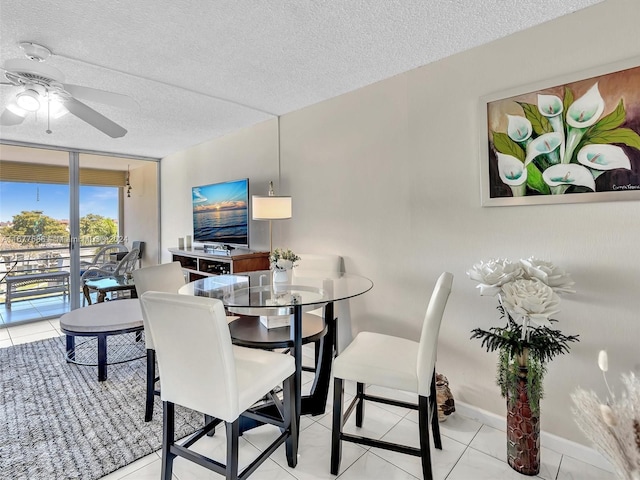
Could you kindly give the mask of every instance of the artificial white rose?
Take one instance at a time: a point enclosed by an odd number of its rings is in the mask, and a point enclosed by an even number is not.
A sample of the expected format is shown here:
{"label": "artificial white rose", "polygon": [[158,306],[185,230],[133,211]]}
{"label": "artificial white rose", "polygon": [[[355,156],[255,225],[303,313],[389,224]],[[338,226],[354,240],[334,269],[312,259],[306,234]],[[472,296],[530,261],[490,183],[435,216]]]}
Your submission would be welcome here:
{"label": "artificial white rose", "polygon": [[540,326],[550,326],[549,318],[554,314],[559,312],[559,298],[550,287],[535,277],[534,279],[520,279],[503,285],[501,299],[503,305],[511,315],[515,317],[524,316],[528,317],[532,322]]}
{"label": "artificial white rose", "polygon": [[537,278],[553,289],[557,293],[575,293],[575,290],[571,287],[575,284],[570,275],[550,262],[544,261],[531,257],[519,261],[525,273],[524,278]]}
{"label": "artificial white rose", "polygon": [[481,261],[466,272],[470,279],[479,283],[480,295],[487,295],[494,296],[500,292],[503,285],[522,277],[523,273],[522,267],[518,263],[513,263],[506,259],[493,259],[487,262]]}

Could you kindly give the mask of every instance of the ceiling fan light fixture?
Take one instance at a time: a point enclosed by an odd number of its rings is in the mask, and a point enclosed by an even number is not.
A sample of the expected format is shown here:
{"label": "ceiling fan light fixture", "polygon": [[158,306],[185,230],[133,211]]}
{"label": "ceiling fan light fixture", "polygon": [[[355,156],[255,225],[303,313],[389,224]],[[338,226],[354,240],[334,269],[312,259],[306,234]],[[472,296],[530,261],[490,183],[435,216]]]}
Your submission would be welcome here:
{"label": "ceiling fan light fixture", "polygon": [[27,116],[26,115],[30,112],[28,112],[18,106],[16,102],[12,102],[7,105],[7,110],[8,110],[14,114],[23,118]]}
{"label": "ceiling fan light fixture", "polygon": [[49,102],[49,114],[52,119],[57,119],[67,114],[68,110],[64,106],[61,100],[56,96],[52,96],[50,93]]}
{"label": "ceiling fan light fixture", "polygon": [[29,112],[33,112],[37,111],[40,107],[40,103],[39,96],[38,92],[32,89],[26,89],[25,91],[21,92],[16,95],[16,102],[18,106],[24,110]]}

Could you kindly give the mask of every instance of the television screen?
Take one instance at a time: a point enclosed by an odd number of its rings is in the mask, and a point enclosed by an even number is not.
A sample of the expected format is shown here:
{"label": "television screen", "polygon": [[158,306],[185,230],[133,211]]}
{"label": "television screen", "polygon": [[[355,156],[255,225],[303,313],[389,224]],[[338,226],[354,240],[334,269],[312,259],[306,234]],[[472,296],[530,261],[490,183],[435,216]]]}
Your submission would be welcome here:
{"label": "television screen", "polygon": [[249,242],[248,230],[249,226],[249,182],[247,178],[239,180],[193,187],[192,192],[194,242],[215,243],[227,245],[249,247]]}

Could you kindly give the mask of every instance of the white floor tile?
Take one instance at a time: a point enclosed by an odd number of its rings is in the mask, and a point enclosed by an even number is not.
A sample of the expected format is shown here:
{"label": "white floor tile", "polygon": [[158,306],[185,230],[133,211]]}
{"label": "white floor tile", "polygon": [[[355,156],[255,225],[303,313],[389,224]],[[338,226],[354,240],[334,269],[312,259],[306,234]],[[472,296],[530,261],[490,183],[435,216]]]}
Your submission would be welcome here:
{"label": "white floor tile", "polygon": [[60,328],[60,320],[59,318],[55,318],[53,319],[49,319],[48,321],[51,325],[51,326],[57,330],[61,329]]}
{"label": "white floor tile", "polygon": [[526,477],[515,471],[505,463],[495,458],[469,447],[466,450],[446,480],[523,480],[523,478],[540,478],[538,477]]}
{"label": "white floor tile", "polygon": [[[481,423],[469,418],[460,415],[454,412],[452,415],[448,416],[446,421],[439,423],[441,433],[463,444],[468,445],[473,439],[482,426]],[[417,412],[412,411],[404,417],[416,423],[418,422],[418,416]]]}
{"label": "white floor tile", "polygon": [[558,475],[556,480],[614,480],[617,478],[613,473],[605,471],[593,466],[570,457],[563,455]]}
{"label": "white floor tile", "polygon": [[[162,467],[160,459],[156,460],[122,477],[118,478],[118,480],[157,480],[161,478],[161,467]],[[175,475],[176,474],[172,475],[172,480],[181,480]]]}
{"label": "white floor tile", "polygon": [[[484,424],[469,446],[475,449],[492,456],[503,462],[507,463],[507,446],[506,433]],[[562,455],[541,445],[540,458],[540,472],[538,476],[547,480],[555,480],[558,472]]]}
{"label": "white floor tile", "polygon": [[158,454],[154,452],[124,467],[101,478],[101,480],[119,480],[127,475],[140,469],[154,462],[159,462],[160,458]]}
{"label": "white floor tile", "polygon": [[339,479],[344,480],[414,480],[417,478],[396,466],[373,454],[374,453],[367,452],[352,465],[347,468],[341,468]]}
{"label": "white floor tile", "polygon": [[[213,437],[206,437],[198,441],[191,449],[197,452],[222,463],[226,463],[226,437],[224,431],[221,427]],[[177,458],[174,463],[174,468],[173,472],[179,480],[220,480],[220,475],[185,459]],[[251,476],[251,480],[295,480],[286,470],[270,459],[267,459]],[[261,452],[242,437],[239,441],[239,457],[240,471],[248,466]],[[277,435],[272,437],[275,439]]]}
{"label": "white floor tile", "polygon": [[15,337],[12,337],[12,341],[14,345],[28,343],[49,338],[59,337],[60,333],[53,329],[48,331]]}
{"label": "white floor tile", "polygon": [[0,340],[0,348],[4,348],[9,347],[13,345],[13,342],[9,339],[5,339],[7,340]]}
{"label": "white floor tile", "polygon": [[[430,440],[432,460],[432,466],[435,480],[444,480],[450,472],[467,446],[441,434],[442,450],[438,450],[433,447],[433,437],[430,431]],[[389,432],[381,440],[413,447],[419,449],[419,432],[418,425],[404,418]],[[422,478],[421,458],[414,456],[372,447],[369,451],[417,477]]]}
{"label": "white floor tile", "polygon": [[23,325],[8,327],[7,329],[11,338],[15,340],[18,337],[30,335],[44,332],[55,331],[54,327],[47,321],[39,321]]}
{"label": "white floor tile", "polygon": [[[355,409],[343,428],[344,432],[372,438],[379,439],[393,428],[403,417],[387,410],[383,409],[376,404],[371,402],[366,402],[365,405],[363,426],[359,429],[355,425],[356,416]],[[330,430],[331,427],[332,415],[326,415],[317,421]],[[343,410],[347,407],[348,403],[346,401]]]}
{"label": "white floor tile", "polygon": [[[330,474],[330,460],[331,432],[321,425],[315,423],[301,433],[299,441],[298,458],[298,463],[295,469],[288,468],[284,448],[278,449],[270,458],[298,480],[310,480],[331,479],[336,478]],[[269,430],[278,430],[274,427],[266,426],[244,433],[243,437],[259,449],[263,450],[273,435]],[[344,443],[342,454],[342,468],[346,469],[366,452],[363,448],[354,444]]]}
{"label": "white floor tile", "polygon": [[10,336],[7,328],[0,328],[0,341],[9,340],[10,338]]}

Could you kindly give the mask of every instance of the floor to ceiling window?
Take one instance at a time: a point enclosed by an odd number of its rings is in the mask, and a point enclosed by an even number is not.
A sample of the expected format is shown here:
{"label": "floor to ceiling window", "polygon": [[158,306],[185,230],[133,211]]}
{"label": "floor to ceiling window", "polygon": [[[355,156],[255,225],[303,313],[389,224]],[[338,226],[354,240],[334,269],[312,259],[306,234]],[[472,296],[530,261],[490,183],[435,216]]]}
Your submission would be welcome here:
{"label": "floor to ceiling window", "polygon": [[[80,273],[83,267],[103,245],[119,243],[129,247],[134,240],[143,241],[148,246],[143,259],[150,263],[157,263],[158,224],[157,162],[135,159],[16,146],[0,145],[0,327],[37,319],[55,317],[80,305]],[[71,249],[74,245],[78,247],[76,253]],[[77,208],[72,208],[75,200]]]}

